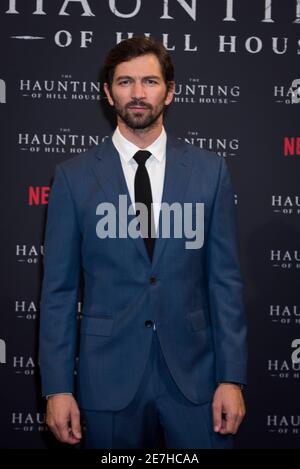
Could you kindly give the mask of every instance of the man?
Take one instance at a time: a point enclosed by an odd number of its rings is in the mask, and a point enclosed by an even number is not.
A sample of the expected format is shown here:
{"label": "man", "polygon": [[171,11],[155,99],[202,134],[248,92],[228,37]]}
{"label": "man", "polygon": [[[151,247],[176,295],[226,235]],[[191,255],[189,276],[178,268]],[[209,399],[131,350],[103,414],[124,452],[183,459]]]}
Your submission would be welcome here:
{"label": "man", "polygon": [[[41,305],[40,358],[43,392],[47,399],[47,423],[57,438],[64,443],[77,444],[82,438],[80,417],[86,422],[85,448],[154,448],[161,430],[167,448],[228,448],[246,412],[240,386],[245,382],[246,347],[242,291],[237,251],[234,200],[228,171],[222,157],[180,142],[166,134],[163,125],[164,109],[171,103],[174,93],[173,68],[169,54],[161,44],[147,38],[134,38],[121,42],[108,53],[104,68],[105,80],[104,89],[109,103],[116,111],[118,125],[112,137],[83,155],[58,165],[49,203],[45,248],[45,269]],[[182,221],[171,220],[170,236],[164,236],[163,205],[185,209],[185,205],[193,204],[189,220],[197,224],[199,203],[204,206],[204,225],[195,230],[205,236],[201,247],[187,245],[187,235],[175,236],[174,232],[182,226]],[[80,331],[77,402],[75,398],[74,378],[77,328],[76,311],[80,271],[84,274],[84,302]],[[126,221],[120,203],[120,196],[125,197]],[[124,225],[132,235],[135,226],[138,235],[124,236]],[[107,216],[116,215],[116,224]]]}

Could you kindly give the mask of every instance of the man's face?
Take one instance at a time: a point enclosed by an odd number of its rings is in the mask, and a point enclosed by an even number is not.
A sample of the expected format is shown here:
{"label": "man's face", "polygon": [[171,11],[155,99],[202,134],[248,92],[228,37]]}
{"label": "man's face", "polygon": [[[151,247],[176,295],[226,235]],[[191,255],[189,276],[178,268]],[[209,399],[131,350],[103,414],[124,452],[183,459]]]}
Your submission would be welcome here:
{"label": "man's face", "polygon": [[160,64],[157,58],[154,54],[147,54],[121,63],[116,67],[110,91],[107,82],[103,85],[110,104],[115,107],[119,120],[123,121],[130,129],[144,129],[152,126],[159,121],[162,122],[162,117],[165,106],[171,103],[174,92],[173,85],[168,92],[167,87],[162,74]]}

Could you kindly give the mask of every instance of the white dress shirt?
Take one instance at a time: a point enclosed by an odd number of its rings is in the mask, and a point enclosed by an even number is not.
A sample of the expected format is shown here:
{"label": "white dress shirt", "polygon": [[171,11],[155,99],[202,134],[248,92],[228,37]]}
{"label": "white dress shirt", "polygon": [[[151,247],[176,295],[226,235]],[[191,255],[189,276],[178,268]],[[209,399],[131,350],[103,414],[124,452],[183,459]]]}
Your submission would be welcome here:
{"label": "white dress shirt", "polygon": [[[146,162],[146,167],[149,175],[151,187],[154,213],[154,220],[156,231],[158,226],[164,182],[166,155],[166,147],[167,137],[164,127],[159,137],[149,146],[143,149],[149,151],[151,155]],[[141,150],[140,148],[125,138],[117,127],[112,137],[113,143],[119,153],[124,175],[127,185],[132,204],[135,205],[134,182],[135,175],[138,165],[133,157],[137,151]]]}

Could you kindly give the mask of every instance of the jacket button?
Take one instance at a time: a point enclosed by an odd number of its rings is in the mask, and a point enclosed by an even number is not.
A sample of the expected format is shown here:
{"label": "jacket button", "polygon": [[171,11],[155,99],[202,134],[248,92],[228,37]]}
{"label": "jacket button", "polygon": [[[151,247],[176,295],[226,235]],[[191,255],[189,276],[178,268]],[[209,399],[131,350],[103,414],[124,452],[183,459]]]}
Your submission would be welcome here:
{"label": "jacket button", "polygon": [[151,276],[149,280],[151,285],[157,284],[156,283],[156,278],[157,277]]}
{"label": "jacket button", "polygon": [[153,326],[153,321],[151,320],[146,320],[145,322],[145,326],[149,328]]}

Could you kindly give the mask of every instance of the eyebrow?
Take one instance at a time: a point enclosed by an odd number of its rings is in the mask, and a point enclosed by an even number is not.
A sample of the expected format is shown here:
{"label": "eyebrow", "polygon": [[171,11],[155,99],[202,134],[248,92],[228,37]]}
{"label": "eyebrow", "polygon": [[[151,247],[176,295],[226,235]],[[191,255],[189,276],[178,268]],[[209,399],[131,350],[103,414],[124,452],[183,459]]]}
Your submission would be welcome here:
{"label": "eyebrow", "polygon": [[[148,75],[141,78],[144,79],[152,79],[161,80],[161,77],[160,76],[152,75]],[[118,81],[126,79],[134,79],[134,77],[127,75],[123,75],[125,76],[120,76],[116,78],[116,81]]]}

